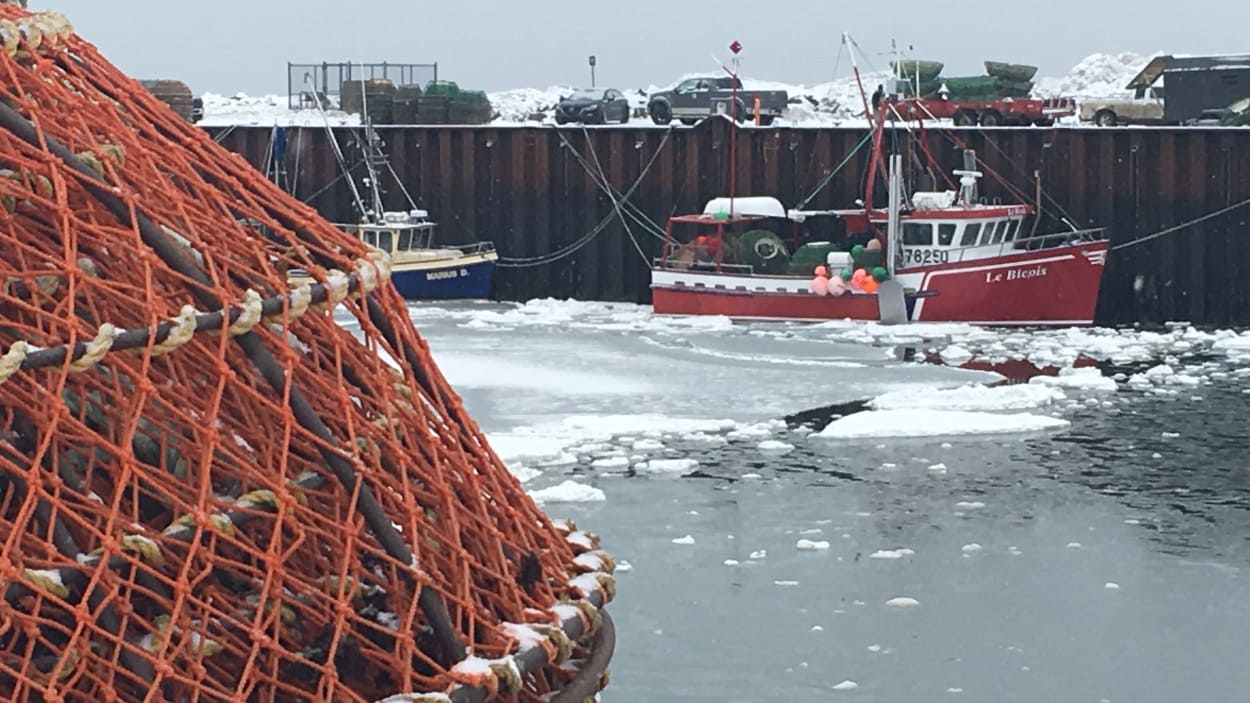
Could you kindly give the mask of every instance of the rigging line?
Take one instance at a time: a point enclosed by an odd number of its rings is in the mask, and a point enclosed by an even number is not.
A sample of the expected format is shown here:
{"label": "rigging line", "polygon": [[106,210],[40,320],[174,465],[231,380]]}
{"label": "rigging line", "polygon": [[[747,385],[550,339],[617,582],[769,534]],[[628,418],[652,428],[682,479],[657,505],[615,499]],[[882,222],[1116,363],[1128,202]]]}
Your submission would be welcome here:
{"label": "rigging line", "polygon": [[236,128],[236,125],[230,125],[221,132],[214,136],[213,139],[216,143],[221,144],[227,136],[231,134]]}
{"label": "rigging line", "polygon": [[813,191],[795,206],[795,209],[802,209],[831,182],[836,175],[863,147],[867,143],[871,140],[873,135],[872,131],[868,131],[856,146],[846,154],[843,158],[822,180]]}
{"label": "rigging line", "polygon": [[649,266],[650,261],[635,238],[622,212],[621,206],[610,185],[607,175],[602,166],[587,128],[583,125],[582,130],[589,150],[601,179],[607,184],[606,191],[613,204],[614,209],[635,249],[644,263]]}
{"label": "rigging line", "polygon": [[290,195],[294,196],[297,191],[301,168],[302,161],[301,160],[304,138],[302,133],[303,127],[296,127],[296,144],[293,171],[293,175],[288,182],[288,191]]}
{"label": "rigging line", "polygon": [[[328,116],[316,91],[316,86],[312,82],[312,76],[306,72],[304,78],[306,87],[310,88],[318,110],[322,115],[328,138],[337,162],[341,170],[346,171],[346,160],[331,127]],[[354,181],[349,177],[348,180],[355,204],[361,217],[365,217],[365,208],[359,192]]]}
{"label": "rigging line", "polygon": [[[987,139],[986,142],[991,148],[998,152],[1007,163],[1019,173],[1027,177],[1029,176],[1028,171],[1014,160],[1009,154],[994,142]],[[1072,218],[1068,212],[1043,188],[1042,193],[1043,198],[1049,201],[1058,212],[1064,218],[1070,222]],[[1038,202],[1038,207],[1042,208],[1042,203]]]}
{"label": "rigging line", "polygon": [[[1009,193],[1025,202],[1033,202],[1033,198],[1011,184],[1006,178],[990,167],[979,155],[975,160],[984,170],[998,180]],[[1068,212],[1051,196],[1044,189],[1042,193],[1045,199],[1049,200],[1060,216],[1061,220],[1070,226],[1074,231],[1078,229]],[[1027,173],[993,142],[987,138],[984,142],[997,150],[1009,164],[1027,176]],[[949,140],[961,149],[968,149],[967,143],[962,140],[948,130],[943,130]],[[1042,202],[1034,202],[1041,213],[1046,209]]]}
{"label": "rigging line", "polygon": [[308,203],[310,202],[334,186],[340,181],[350,176],[349,174],[363,164],[363,159],[353,164],[346,172],[342,172],[335,178],[307,197],[302,199],[301,202]]}
{"label": "rigging line", "polygon": [[1112,246],[1110,250],[1115,251],[1138,245],[1175,232],[1227,213],[1250,204],[1250,198],[1225,207],[1194,219],[1127,242]]}

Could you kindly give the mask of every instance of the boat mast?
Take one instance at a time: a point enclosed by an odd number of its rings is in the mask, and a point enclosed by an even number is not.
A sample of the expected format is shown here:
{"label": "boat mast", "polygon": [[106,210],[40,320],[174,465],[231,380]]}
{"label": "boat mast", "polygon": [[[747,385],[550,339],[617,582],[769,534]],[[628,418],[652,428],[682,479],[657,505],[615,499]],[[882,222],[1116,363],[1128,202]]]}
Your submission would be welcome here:
{"label": "boat mast", "polygon": [[888,208],[886,238],[886,257],[885,266],[892,279],[896,273],[901,253],[899,246],[900,217],[902,189],[901,185],[902,165],[902,158],[900,154],[895,153],[890,155],[889,164],[888,193]]}
{"label": "boat mast", "polygon": [[378,175],[374,162],[375,151],[377,150],[377,139],[368,111],[366,86],[362,71],[360,82],[361,86],[362,116],[365,127],[365,138],[366,142],[364,146],[365,160],[368,176],[372,202],[372,207],[370,213],[362,213],[369,221],[380,222],[384,221],[382,199],[380,187],[378,183]]}
{"label": "boat mast", "polygon": [[853,49],[854,41],[850,38],[849,33],[843,31],[842,42],[847,49],[852,65],[855,78],[863,103],[866,116],[871,127],[873,120],[873,115],[870,107],[868,98],[863,85],[861,76],[857,62],[855,58]]}

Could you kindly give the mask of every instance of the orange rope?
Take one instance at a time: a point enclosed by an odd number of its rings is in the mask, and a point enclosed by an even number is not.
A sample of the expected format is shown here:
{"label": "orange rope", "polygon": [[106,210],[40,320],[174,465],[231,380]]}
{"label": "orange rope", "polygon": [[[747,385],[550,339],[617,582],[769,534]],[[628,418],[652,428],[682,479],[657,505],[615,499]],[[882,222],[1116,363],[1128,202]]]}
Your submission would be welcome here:
{"label": "orange rope", "polygon": [[[495,456],[434,363],[395,290],[383,283],[365,299],[359,294],[379,271],[359,241],[338,231],[122,74],[56,17],[0,3],[0,98],[35,128],[36,144],[0,128],[0,350],[0,640],[0,698],[8,700],[304,700],[373,701],[398,692],[448,690],[464,678],[433,635],[417,592],[433,588],[462,642],[480,659],[499,659],[517,651],[502,623],[553,623],[556,602],[583,600],[568,578],[582,571],[564,531],[552,525]],[[353,290],[340,305],[360,322],[361,340],[335,323],[332,309],[291,293],[286,271],[308,269],[329,296]],[[208,279],[207,285],[178,272],[144,241],[140,219],[152,221]],[[359,499],[370,491],[414,558],[400,564],[367,523]],[[282,370],[284,386],[276,392],[237,340],[253,335]],[[526,677],[521,699],[534,701],[569,678],[554,665]],[[291,407],[299,394],[329,430],[329,440],[297,421]],[[192,330],[210,298],[226,313],[212,333]],[[345,487],[323,457],[346,459],[359,480]],[[41,366],[30,354],[66,345],[62,363]],[[62,144],[95,173],[87,177],[52,152]],[[274,315],[262,316],[260,300],[290,295]],[[137,347],[119,342],[128,330],[152,330]],[[108,196],[123,202],[128,218],[108,208]]]}

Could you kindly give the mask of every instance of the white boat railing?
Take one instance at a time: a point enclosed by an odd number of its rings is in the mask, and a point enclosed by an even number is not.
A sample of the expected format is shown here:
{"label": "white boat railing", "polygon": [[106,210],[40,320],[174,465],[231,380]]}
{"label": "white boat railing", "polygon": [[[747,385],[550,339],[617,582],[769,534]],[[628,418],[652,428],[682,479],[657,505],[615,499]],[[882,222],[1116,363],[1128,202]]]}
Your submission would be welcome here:
{"label": "white boat railing", "polygon": [[[1063,232],[1057,232],[1014,239],[987,245],[972,245],[957,247],[932,247],[931,250],[944,252],[949,255],[948,262],[961,262],[1007,255],[1020,251],[1033,251],[1094,242],[1106,238],[1100,235],[1105,232],[1105,228],[1092,228],[1091,229]],[[919,266],[930,265],[926,263]]]}

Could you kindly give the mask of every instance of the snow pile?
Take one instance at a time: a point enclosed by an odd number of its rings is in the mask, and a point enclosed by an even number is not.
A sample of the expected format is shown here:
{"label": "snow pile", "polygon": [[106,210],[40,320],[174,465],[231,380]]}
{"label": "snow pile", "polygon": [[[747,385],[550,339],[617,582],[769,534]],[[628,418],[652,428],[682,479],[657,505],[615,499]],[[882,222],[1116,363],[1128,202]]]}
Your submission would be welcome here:
{"label": "snow pile", "polygon": [[361,124],[360,115],[353,113],[347,113],[337,110],[327,110],[324,114],[316,109],[289,109],[288,97],[275,95],[251,97],[241,92],[231,97],[211,93],[202,95],[204,115],[198,124],[205,127],[237,126],[286,126],[323,127],[327,121],[333,126],[356,126]]}
{"label": "snow pile", "polygon": [[1141,70],[1152,57],[1144,57],[1133,52],[1123,52],[1118,54],[1093,54],[1083,59],[1065,77],[1037,79],[1034,95],[1045,97],[1107,98],[1132,97],[1132,92],[1124,88]]}
{"label": "snow pile", "polygon": [[[846,76],[829,82],[806,85],[743,77],[744,90],[786,90],[790,99],[789,109],[776,124],[783,126],[848,126],[863,122],[864,100],[854,77]],[[1038,78],[1034,94],[1041,97],[1111,98],[1127,96],[1124,86],[1149,60],[1130,51],[1116,54],[1093,54],[1080,61],[1066,76]],[[204,126],[248,125],[321,126],[325,121],[315,109],[289,110],[287,97],[274,95],[255,97],[239,94],[228,97],[209,93],[204,95]],[[551,124],[554,120],[554,110],[561,98],[573,90],[572,86],[557,85],[544,88],[526,87],[487,93],[497,117],[493,124]],[[644,113],[650,95],[671,88],[686,78],[704,74],[687,74],[667,84],[642,87],[615,86],[629,101],[636,117],[631,122],[636,126],[652,125]],[[863,76],[864,91],[870,93],[889,76],[886,72],[865,72]],[[359,125],[359,116],[333,111],[330,117],[332,125]]]}

